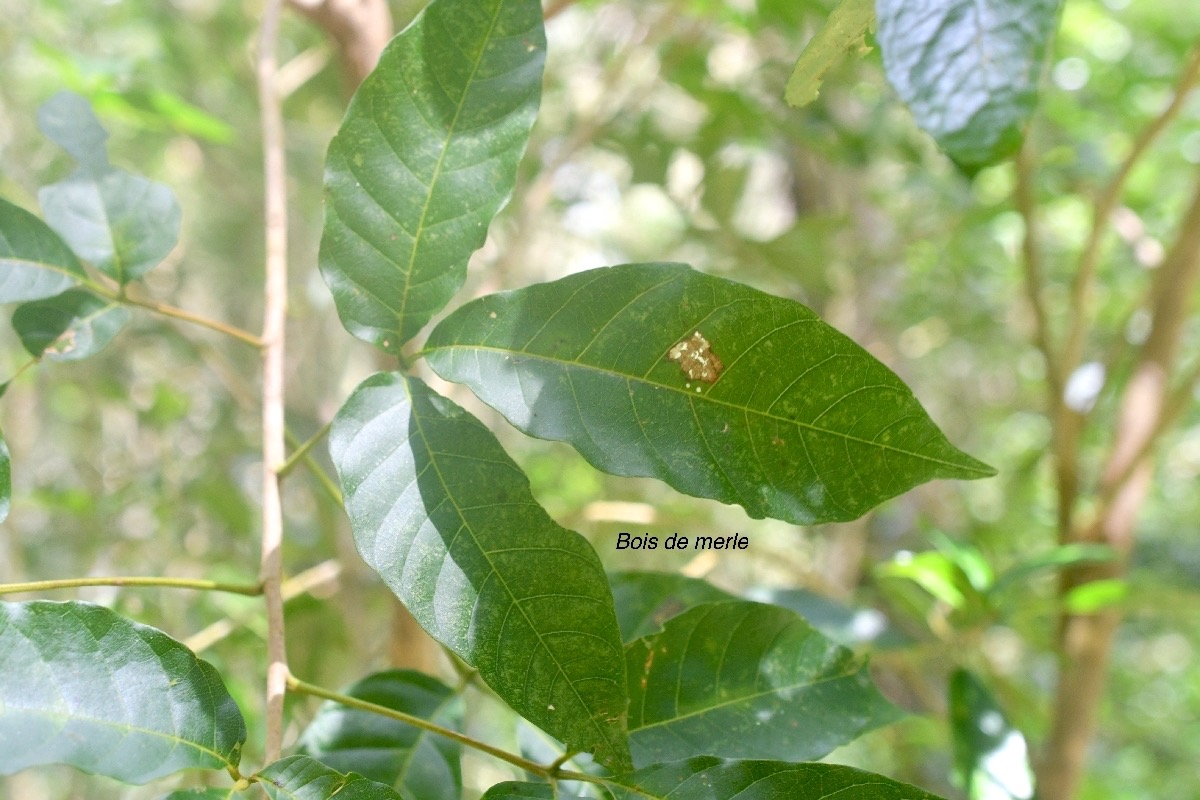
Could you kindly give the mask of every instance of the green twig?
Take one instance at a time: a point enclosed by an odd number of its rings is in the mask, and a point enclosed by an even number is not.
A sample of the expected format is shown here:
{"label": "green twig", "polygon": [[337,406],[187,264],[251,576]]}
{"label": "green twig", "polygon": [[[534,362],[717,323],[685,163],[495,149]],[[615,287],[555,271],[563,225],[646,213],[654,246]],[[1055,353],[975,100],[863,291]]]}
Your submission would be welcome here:
{"label": "green twig", "polygon": [[262,584],[235,584],[199,579],[169,578],[163,577],[119,577],[108,577],[79,578],[0,584],[0,595],[97,586],[177,588],[232,593],[250,596],[258,596],[262,594]]}
{"label": "green twig", "polygon": [[295,437],[288,431],[286,436],[295,449],[283,464],[277,470],[278,477],[282,478],[289,474],[302,459],[306,458],[311,449],[323,439],[329,433],[332,421],[326,423],[306,441],[296,447],[294,443]]}
{"label": "green twig", "polygon": [[[301,459],[308,470],[334,502],[339,506],[344,507],[344,499],[341,491],[335,482],[316,460],[312,457],[311,453],[304,453]],[[295,435],[289,431],[285,430],[285,435],[289,444],[293,447],[299,448],[303,446]]]}

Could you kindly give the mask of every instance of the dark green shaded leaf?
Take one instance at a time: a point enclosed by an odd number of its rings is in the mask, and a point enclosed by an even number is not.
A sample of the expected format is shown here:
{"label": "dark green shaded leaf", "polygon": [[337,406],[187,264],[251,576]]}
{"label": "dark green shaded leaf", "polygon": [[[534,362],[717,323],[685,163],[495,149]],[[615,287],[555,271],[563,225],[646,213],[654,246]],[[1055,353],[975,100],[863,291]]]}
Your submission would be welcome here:
{"label": "dark green shaded leaf", "polygon": [[937,3],[914,3],[907,0],[877,0],[878,38],[887,77],[903,101],[909,106],[919,125],[930,134],[953,160],[971,171],[1011,155],[1020,145],[1025,124],[1036,104],[1038,86],[1059,12],[1059,0],[993,0],[984,4],[971,0],[947,0]]}
{"label": "dark green shaded leaf", "polygon": [[584,538],[557,525],[534,500],[526,477],[481,422],[419,381],[394,374],[376,374],[359,386],[336,416],[330,435],[330,450],[345,492],[346,504],[358,550],[427,631],[472,666],[516,711],[575,749],[594,753],[598,760],[617,769],[629,763],[625,731],[624,661],[611,595],[597,555]]}
{"label": "dark green shaded leaf", "polygon": [[237,766],[247,731],[241,715],[214,668],[159,630],[125,619],[108,609],[87,603],[34,601],[23,603],[0,603],[0,774],[10,774],[35,765],[65,764],[130,783],[143,783],[186,768],[226,769]]}
{"label": "dark green shaded leaf", "polygon": [[711,754],[734,758],[770,758],[797,761],[819,758],[867,731],[902,718],[902,713],[883,698],[870,680],[865,661],[821,635],[799,617],[786,609],[741,600],[700,605],[666,622],[662,632],[635,641],[625,648],[630,701],[629,720],[630,742],[635,764],[641,765]]}
{"label": "dark green shaded leaf", "polygon": [[10,508],[11,496],[11,458],[9,450],[1,432],[0,433],[0,523],[7,518]]}
{"label": "dark green shaded leaf", "polygon": [[733,797],[739,800],[942,800],[936,796],[909,785],[890,780],[882,776],[839,765],[819,763],[786,763],[774,761],[739,761],[702,757],[672,763],[655,765],[614,780],[621,785],[613,788],[615,800],[667,800],[726,800]]}
{"label": "dark green shaded leaf", "polygon": [[50,227],[35,216],[13,204],[0,199],[0,303],[31,301],[54,296],[84,280],[86,276],[75,255]]}
{"label": "dark green shaded leaf", "polygon": [[[854,519],[883,501],[931,478],[981,478],[995,471],[952,447],[902,381],[861,347],[821,321],[803,305],[676,264],[633,264],[581,272],[554,282],[481,298],[457,310],[435,328],[425,349],[431,366],[442,377],[465,384],[528,435],[570,442],[596,467],[612,474],[660,478],[684,493],[742,505],[751,517],[771,516],[798,524]],[[710,386],[688,373],[668,356],[699,332],[724,366]]]}
{"label": "dark green shaded leaf", "polygon": [[481,800],[584,800],[575,795],[564,795],[557,792],[554,787],[548,784],[540,784],[510,781],[492,786],[482,797]]}
{"label": "dark green shaded leaf", "polygon": [[1033,773],[1030,766],[1025,738],[1010,723],[997,703],[983,683],[967,670],[959,669],[952,674],[950,681],[950,711],[956,766],[969,798],[973,800],[1029,800],[1033,795]]}
{"label": "dark green shaded leaf", "polygon": [[446,304],[464,282],[468,257],[484,243],[489,222],[509,198],[540,100],[545,43],[540,4],[535,0],[435,0],[384,52],[375,71],[362,83],[329,150],[326,169],[326,220],[320,251],[321,271],[332,292],[343,324],[352,334],[394,353]]}
{"label": "dark green shaded leaf", "polygon": [[785,89],[785,100],[792,107],[801,107],[812,102],[818,97],[821,84],[827,72],[839,63],[848,52],[854,49],[865,49],[864,37],[875,21],[875,0],[840,0],[822,27],[808,42],[796,63]]}
{"label": "dark green shaded leaf", "polygon": [[127,308],[113,301],[100,298],[84,290],[69,290],[62,294],[48,299],[27,303],[17,308],[12,317],[13,327],[27,351],[34,356],[56,361],[80,360],[91,356],[107,346],[132,316]]}
{"label": "dark green shaded leaf", "polygon": [[[354,772],[423,800],[458,800],[462,795],[461,745],[390,718],[330,702],[325,704],[299,740],[300,751],[341,772]],[[344,694],[432,721],[444,727],[460,730],[461,714],[456,693],[432,676],[410,670],[395,670],[370,675],[344,690]]]}
{"label": "dark green shaded leaf", "polygon": [[106,135],[85,99],[78,95],[63,92],[50,99],[39,112],[39,122],[44,133],[70,153],[79,163],[79,168],[64,181],[44,187],[39,191],[39,198],[47,223],[67,241],[76,254],[122,284],[140,277],[162,260],[177,244],[180,227],[180,210],[171,188],[110,166],[104,146]]}
{"label": "dark green shaded leaf", "polygon": [[405,796],[382,784],[353,773],[346,775],[336,771],[307,756],[292,756],[273,763],[258,773],[259,782],[270,800],[329,800],[336,796],[338,800],[406,800]]}
{"label": "dark green shaded leaf", "polygon": [[609,580],[623,641],[628,642],[660,630],[666,621],[697,605],[738,599],[703,580],[675,573],[631,572],[610,573]]}

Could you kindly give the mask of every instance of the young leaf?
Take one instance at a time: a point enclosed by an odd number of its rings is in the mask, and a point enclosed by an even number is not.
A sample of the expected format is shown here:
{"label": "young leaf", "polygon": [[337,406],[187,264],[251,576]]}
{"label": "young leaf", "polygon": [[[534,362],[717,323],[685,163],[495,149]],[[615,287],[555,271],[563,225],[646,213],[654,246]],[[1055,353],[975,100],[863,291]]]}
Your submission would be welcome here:
{"label": "young leaf", "polygon": [[38,112],[39,124],[44,134],[68,151],[80,165],[66,180],[41,188],[39,200],[48,224],[68,242],[75,253],[121,284],[140,277],[163,260],[175,246],[179,237],[181,212],[171,188],[110,166],[104,145],[107,135],[94,115],[87,100],[73,93],[61,92],[47,101]]}
{"label": "young leaf", "polygon": [[[341,772],[354,772],[423,800],[458,800],[462,795],[461,747],[456,743],[395,720],[330,702],[325,704],[298,742],[300,751]],[[459,729],[461,722],[461,710],[458,706],[456,693],[435,678],[411,670],[393,670],[368,676],[344,691],[350,696],[436,722],[445,727]]]}
{"label": "young leaf", "polygon": [[898,376],[803,305],[676,264],[633,264],[581,272],[554,282],[481,298],[455,311],[434,330],[426,347],[430,365],[441,377],[468,384],[478,396],[529,435],[572,443],[595,467],[614,474],[660,478],[681,492],[742,505],[751,517],[771,516],[801,525],[854,519],[883,501],[933,478],[981,478],[995,471],[952,447]]}
{"label": "young leaf", "polygon": [[943,800],[915,787],[850,767],[820,763],[786,763],[775,761],[739,761],[708,757],[655,765],[615,779],[614,796],[617,800],[708,800],[730,798],[741,800],[886,800]]}
{"label": "young leaf", "polygon": [[575,795],[565,795],[558,793],[554,786],[547,784],[539,784],[524,782],[509,781],[492,786],[479,800],[585,800]]}
{"label": "young leaf", "polygon": [[259,783],[270,800],[331,800],[336,796],[337,800],[406,800],[403,796],[387,786],[353,773],[342,774],[307,756],[293,756],[274,762],[258,773]]}
{"label": "young leaf", "polygon": [[785,101],[793,107],[801,107],[812,102],[818,97],[820,87],[826,73],[840,62],[849,51],[855,48],[865,48],[864,37],[875,21],[875,0],[840,0],[822,27],[808,42],[796,63],[785,89]]}
{"label": "young leaf", "polygon": [[527,479],[488,429],[457,405],[433,392],[422,381],[393,374],[376,374],[358,387],[335,417],[330,436],[331,455],[345,491],[346,506],[359,552],[429,633],[470,664],[510,706],[575,750],[594,753],[598,760],[618,770],[629,763],[625,729],[625,681],[620,636],[607,583],[597,555],[584,538],[557,525],[534,500]]}
{"label": "young leaf", "polygon": [[1026,742],[1022,734],[1011,725],[987,688],[970,671],[959,669],[952,674],[950,681],[950,713],[956,765],[970,800],[1029,800],[1033,795],[1033,773],[1029,763]]}
{"label": "young leaf", "polygon": [[707,603],[736,600],[735,596],[721,590],[703,580],[675,573],[631,572],[610,573],[609,580],[623,641],[629,642],[660,630],[668,620],[695,606]]}
{"label": "young leaf", "polygon": [[246,734],[244,719],[214,668],[159,630],[127,620],[108,609],[88,603],[35,601],[20,603],[0,603],[0,774],[11,774],[34,765],[67,764],[87,772],[139,784],[187,768],[226,769],[237,766]]}
{"label": "young leaf", "polygon": [[74,254],[52,229],[35,216],[17,206],[0,199],[0,303],[19,302],[52,297],[84,280],[87,276]]}
{"label": "young leaf", "polygon": [[127,308],[113,301],[100,298],[84,290],[73,289],[54,297],[24,304],[13,313],[12,324],[26,350],[34,356],[57,361],[80,360],[91,356],[107,346],[132,316]]}
{"label": "young leaf", "polygon": [[1024,126],[1036,103],[1038,85],[1059,13],[1060,0],[993,0],[984,4],[970,0],[916,3],[906,0],[877,0],[878,41],[888,79],[919,123],[955,162],[971,171],[1011,155],[1020,146]]}
{"label": "young leaf", "polygon": [[636,766],[717,753],[728,758],[769,758],[798,761],[820,758],[869,730],[900,719],[903,714],[884,699],[870,681],[865,661],[820,634],[787,609],[743,601],[732,601],[700,605],[666,622],[662,631],[633,642],[625,648],[630,700],[629,723],[631,749]]}
{"label": "young leaf", "polygon": [[320,266],[347,331],[390,352],[396,352],[448,302],[465,281],[467,258],[484,243],[490,220],[508,200],[540,101],[545,41],[539,0],[436,0],[386,48],[376,69],[361,85],[329,150],[326,167],[326,222],[320,248]]}
{"label": "young leaf", "polygon": [[10,452],[0,430],[0,523],[7,518],[9,512],[11,499],[11,459]]}

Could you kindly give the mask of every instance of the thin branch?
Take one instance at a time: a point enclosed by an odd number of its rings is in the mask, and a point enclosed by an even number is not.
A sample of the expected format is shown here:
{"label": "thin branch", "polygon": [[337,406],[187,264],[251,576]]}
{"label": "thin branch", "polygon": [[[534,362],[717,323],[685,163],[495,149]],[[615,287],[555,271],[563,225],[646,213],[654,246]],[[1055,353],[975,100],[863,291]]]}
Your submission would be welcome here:
{"label": "thin branch", "polygon": [[[309,453],[305,453],[301,459],[306,467],[330,498],[339,506],[344,507],[344,499],[341,491],[335,482],[324,469]],[[285,435],[289,444],[294,447],[298,448],[303,446],[295,435],[285,429]]]}
{"label": "thin branch", "polygon": [[1024,235],[1022,241],[1022,261],[1025,277],[1024,286],[1035,324],[1035,343],[1043,357],[1051,390],[1055,397],[1061,397],[1064,379],[1058,357],[1053,347],[1047,312],[1042,295],[1045,287],[1044,262],[1039,239],[1033,176],[1034,168],[1029,138],[1018,152],[1015,163],[1016,171],[1015,204],[1024,224]]}
{"label": "thin branch", "polygon": [[256,348],[263,347],[263,342],[261,338],[234,326],[191,312],[163,303],[135,298],[127,295],[104,292],[105,296],[122,303],[152,311],[161,315],[177,319],[221,333]]}
{"label": "thin branch", "polygon": [[125,587],[151,587],[174,588],[232,593],[250,596],[259,596],[264,592],[261,584],[233,584],[207,580],[159,577],[143,577],[113,576],[49,580],[18,583],[0,584],[0,595],[23,593],[37,593],[54,590],[102,586]]}
{"label": "thin branch", "polygon": [[1068,307],[1072,310],[1064,351],[1063,367],[1067,376],[1078,366],[1082,358],[1085,335],[1091,320],[1091,296],[1099,261],[1101,247],[1110,228],[1110,218],[1117,207],[1128,179],[1134,168],[1157,138],[1180,112],[1191,91],[1200,79],[1200,46],[1192,53],[1176,84],[1173,98],[1167,107],[1141,131],[1127,156],[1095,202],[1091,228],[1080,257]]}
{"label": "thin branch", "polygon": [[331,427],[332,421],[326,423],[306,441],[296,447],[296,448],[283,464],[278,468],[277,473],[280,478],[286,477],[302,459],[306,458],[313,447],[321,441],[328,433]]}
{"label": "thin branch", "polygon": [[265,757],[268,762],[278,760],[281,754],[288,673],[282,591],[282,549],[283,527],[280,468],[286,462],[284,407],[284,339],[287,304],[287,238],[286,171],[281,103],[276,86],[277,59],[276,50],[282,0],[267,0],[261,21],[257,73],[264,155],[266,250],[264,327],[261,339],[263,344],[262,422],[263,434],[262,457],[263,496],[261,574],[266,602],[268,630],[267,643],[268,654]]}

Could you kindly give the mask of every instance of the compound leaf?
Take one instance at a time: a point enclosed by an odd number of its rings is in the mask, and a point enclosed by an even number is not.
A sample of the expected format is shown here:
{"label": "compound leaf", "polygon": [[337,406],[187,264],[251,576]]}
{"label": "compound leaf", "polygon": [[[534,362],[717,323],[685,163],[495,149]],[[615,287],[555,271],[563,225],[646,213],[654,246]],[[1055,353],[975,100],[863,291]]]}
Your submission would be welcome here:
{"label": "compound leaf", "polygon": [[[300,751],[339,771],[357,773],[423,800],[458,800],[462,795],[461,745],[390,718],[330,702],[324,705],[300,738]],[[435,722],[451,729],[460,729],[461,715],[456,693],[432,676],[409,670],[394,670],[370,675],[344,690],[344,694]]]}
{"label": "compound leaf", "polygon": [[593,466],[613,474],[659,478],[684,493],[742,505],[752,518],[770,516],[799,524],[849,520],[918,484],[936,478],[979,478],[995,474],[991,468],[952,447],[901,379],[857,344],[824,323],[803,305],[677,264],[633,264],[581,272],[553,282],[480,298],[455,311],[435,328],[425,349],[431,367],[445,379],[467,384],[481,398],[529,435],[572,443]]}
{"label": "compound leaf", "polygon": [[597,555],[584,538],[557,525],[534,500],[527,479],[492,434],[475,418],[416,379],[378,373],[359,386],[336,415],[330,435],[331,454],[345,491],[346,505],[358,550],[428,632],[472,666],[519,713],[576,750],[594,753],[599,761],[618,769],[629,763],[625,730],[625,687],[623,653],[611,595]]}
{"label": "compound leaf", "polygon": [[41,220],[24,209],[0,199],[0,303],[20,302],[52,297],[86,279],[84,271],[75,255],[56,233]]}
{"label": "compound leaf", "polygon": [[227,769],[237,766],[246,734],[244,720],[215,669],[162,631],[123,618],[107,608],[81,602],[34,601],[21,603],[0,603],[0,774],[10,774],[38,764],[67,764],[88,772],[138,784],[187,768]]}
{"label": "compound leaf", "polygon": [[819,758],[873,728],[896,721],[903,715],[881,696],[870,680],[864,660],[821,635],[799,616],[784,608],[743,601],[728,601],[697,606],[665,622],[662,631],[630,643],[625,650],[630,699],[629,728],[632,753],[637,766],[715,753],[730,758],[768,758],[799,761]]}
{"label": "compound leaf", "polygon": [[918,124],[931,135],[954,161],[972,171],[1012,154],[1020,145],[1024,126],[1036,103],[1038,86],[1058,16],[1060,0],[920,0],[877,0],[878,39],[888,80],[913,113]]}
{"label": "compound leaf", "polygon": [[101,298],[83,290],[73,289],[51,298],[23,304],[13,313],[12,324],[26,350],[34,356],[56,361],[80,360],[92,356],[108,345],[130,319],[131,315],[127,308],[111,300]]}
{"label": "compound leaf", "polygon": [[337,800],[406,800],[405,796],[385,785],[353,773],[342,774],[307,756],[298,755],[282,759],[271,764],[258,773],[259,782],[270,800],[330,800],[336,796]]}
{"label": "compound leaf", "polygon": [[347,331],[390,352],[395,352],[447,303],[465,280],[467,259],[485,240],[489,222],[510,196],[540,101],[545,44],[540,3],[536,0],[436,0],[386,48],[375,71],[362,83],[329,150],[326,168],[326,221],[320,249],[320,267]]}

